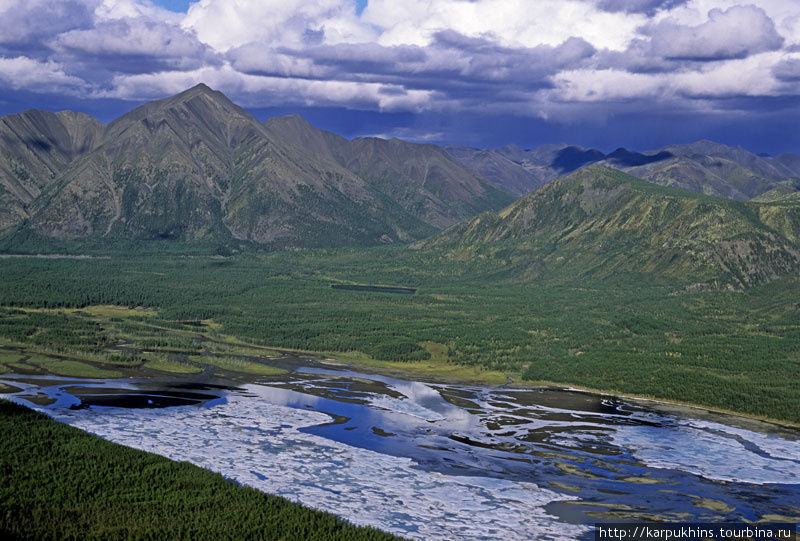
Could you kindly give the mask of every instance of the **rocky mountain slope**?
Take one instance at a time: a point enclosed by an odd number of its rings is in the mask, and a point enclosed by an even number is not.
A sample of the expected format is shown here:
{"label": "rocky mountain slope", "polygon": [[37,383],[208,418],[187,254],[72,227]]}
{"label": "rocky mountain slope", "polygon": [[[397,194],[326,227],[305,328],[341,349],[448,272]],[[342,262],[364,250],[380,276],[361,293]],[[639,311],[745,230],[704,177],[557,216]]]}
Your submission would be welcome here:
{"label": "rocky mountain slope", "polygon": [[30,110],[19,114],[10,115],[0,118],[0,231],[29,218],[27,206],[38,197],[42,190],[57,177],[71,161],[94,148],[105,126],[87,115],[68,111],[56,113],[34,110]]}
{"label": "rocky mountain slope", "polygon": [[389,140],[373,137],[348,140],[338,135],[315,128],[297,115],[267,119],[263,124],[271,134],[308,151],[314,155],[328,158],[368,182],[370,186],[436,227],[445,227],[490,208],[501,208],[514,199],[509,193],[486,182],[453,158],[440,147],[429,144],[414,144],[394,138]]}
{"label": "rocky mountain slope", "polygon": [[[339,152],[325,151],[299,140],[296,132],[278,122],[263,125],[220,93],[201,84],[176,96],[143,105],[105,126],[84,119],[88,129],[59,130],[54,120],[62,114],[43,114],[48,120],[39,132],[73,133],[37,160],[22,161],[16,148],[4,144],[3,149],[19,167],[9,169],[18,177],[30,178],[35,188],[15,197],[17,211],[6,219],[5,226],[20,225],[14,235],[61,239],[103,238],[249,241],[278,248],[363,245],[419,239],[478,212],[507,205],[513,197],[481,181],[437,148],[382,140],[364,143],[342,141],[353,147],[347,160],[341,160]],[[342,139],[304,126],[310,137]]]}

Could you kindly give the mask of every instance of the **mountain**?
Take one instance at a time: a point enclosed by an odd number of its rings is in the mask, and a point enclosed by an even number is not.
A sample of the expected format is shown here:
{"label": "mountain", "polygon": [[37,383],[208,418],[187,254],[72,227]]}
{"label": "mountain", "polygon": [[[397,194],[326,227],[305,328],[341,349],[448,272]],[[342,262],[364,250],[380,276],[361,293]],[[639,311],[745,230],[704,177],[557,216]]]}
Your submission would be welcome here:
{"label": "mountain", "polygon": [[571,172],[585,165],[604,159],[605,154],[595,149],[585,149],[579,146],[563,145],[545,145],[529,150],[524,150],[515,145],[509,145],[493,150],[484,150],[459,146],[448,146],[444,147],[448,153],[478,175],[495,185],[516,195],[523,195],[532,191],[560,175]]}
{"label": "mountain", "polygon": [[492,261],[496,271],[524,280],[548,277],[608,276],[629,273],[651,274],[655,278],[698,288],[727,287],[738,289],[765,282],[800,269],[800,201],[784,201],[780,203],[753,203],[728,200],[655,185],[611,168],[591,165],[553,181],[498,212],[487,212],[455,226],[415,246],[444,252],[446,257],[471,261]]}
{"label": "mountain", "polygon": [[104,128],[103,124],[84,114],[67,111],[57,113],[29,110],[22,113],[0,117],[0,230],[14,225],[29,217],[27,207],[56,176],[77,156],[94,148],[99,135]]}
{"label": "mountain", "polygon": [[451,145],[443,147],[447,153],[481,178],[488,179],[496,186],[518,196],[529,192],[545,183],[549,179],[545,176],[526,169],[516,162],[495,151],[479,149],[468,147]]}
{"label": "mountain", "polygon": [[792,177],[800,177],[800,172],[793,169],[791,155],[786,155],[780,160],[759,156],[739,147],[731,147],[709,141],[700,141],[687,145],[670,145],[656,152],[641,154],[620,149],[608,155],[599,163],[622,170],[640,178],[658,184],[731,199],[746,200],[778,187]]}
{"label": "mountain", "polygon": [[448,226],[491,208],[502,208],[514,199],[509,193],[488,183],[454,159],[440,147],[429,144],[414,144],[394,138],[389,140],[371,137],[348,140],[338,135],[315,128],[297,115],[267,119],[263,124],[272,135],[311,151],[317,156],[325,156],[369,183],[371,187],[408,209],[426,222],[439,228]]}
{"label": "mountain", "polygon": [[792,179],[800,179],[800,155],[782,154],[776,157],[760,156],[739,147],[731,147],[710,141],[699,141],[688,145],[671,145],[658,150],[642,153],[620,148],[606,155],[599,150],[565,145],[544,145],[527,151],[512,145],[493,150],[482,150],[463,147],[445,147],[452,156],[490,182],[518,195],[523,195],[556,178],[590,164],[600,164],[626,172],[653,183],[731,199],[746,200],[781,186],[796,186]]}
{"label": "mountain", "polygon": [[785,202],[800,201],[800,182],[793,184],[782,184],[776,188],[761,194],[751,199],[750,202],[770,203]]}
{"label": "mountain", "polygon": [[[312,128],[298,118],[262,124],[220,93],[201,84],[173,97],[148,103],[104,126],[69,132],[77,135],[56,146],[33,166],[19,168],[36,181],[37,191],[21,201],[24,210],[15,217],[23,219],[13,238],[96,239],[170,239],[186,241],[253,242],[277,248],[365,245],[420,239],[477,212],[506,205],[513,197],[479,180],[436,147],[378,140],[365,146]],[[351,148],[346,161],[320,141],[330,138],[332,149],[345,140]],[[51,112],[40,133],[60,132]],[[3,151],[16,157],[18,152],[4,144]],[[352,157],[364,152],[359,162]],[[53,152],[63,147],[71,152]]]}

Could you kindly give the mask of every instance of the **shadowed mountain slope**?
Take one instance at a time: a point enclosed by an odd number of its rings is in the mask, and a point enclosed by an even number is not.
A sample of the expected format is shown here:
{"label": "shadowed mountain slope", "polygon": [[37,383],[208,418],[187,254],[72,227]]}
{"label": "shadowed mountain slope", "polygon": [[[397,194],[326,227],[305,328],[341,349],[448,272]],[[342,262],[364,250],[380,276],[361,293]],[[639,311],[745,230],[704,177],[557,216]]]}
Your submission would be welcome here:
{"label": "shadowed mountain slope", "polygon": [[642,153],[620,148],[608,154],[592,149],[563,145],[545,145],[529,150],[523,150],[514,144],[494,150],[482,150],[463,147],[445,147],[450,154],[487,180],[516,194],[523,195],[560,176],[594,163],[618,169],[653,183],[726,198],[745,200],[783,185],[795,186],[790,180],[800,178],[800,155],[784,154],[777,157],[759,156],[739,147],[731,147],[709,141],[699,141],[693,144],[668,146],[656,151]]}
{"label": "shadowed mountain slope", "polygon": [[746,200],[778,187],[784,182],[798,174],[792,168],[772,158],[759,156],[739,147],[730,147],[709,141],[700,141],[689,145],[676,145],[668,146],[656,153],[639,154],[639,160],[625,160],[614,153],[610,154],[601,163],[624,171],[653,183],[731,199]]}
{"label": "shadowed mountain slope", "polygon": [[87,115],[68,111],[56,113],[34,110],[29,110],[19,114],[9,115],[0,118],[0,230],[16,224],[29,217],[28,206],[55,177],[76,157],[93,149],[105,126]]}

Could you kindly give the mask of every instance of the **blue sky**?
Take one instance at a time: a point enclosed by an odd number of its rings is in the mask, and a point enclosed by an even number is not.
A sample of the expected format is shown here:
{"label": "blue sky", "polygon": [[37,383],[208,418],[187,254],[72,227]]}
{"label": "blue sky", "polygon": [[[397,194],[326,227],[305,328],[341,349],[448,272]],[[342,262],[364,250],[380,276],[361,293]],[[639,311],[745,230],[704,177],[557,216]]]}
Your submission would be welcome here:
{"label": "blue sky", "polygon": [[317,126],[348,136],[370,135],[492,148],[513,142],[525,148],[558,141],[610,150],[622,146],[642,150],[707,138],[761,152],[800,152],[800,22],[800,0],[539,0],[244,0],[8,0],[0,4],[0,115],[31,108],[80,110],[107,122],[146,101],[169,96],[203,81],[259,117],[298,112]]}
{"label": "blue sky", "polygon": [[188,9],[191,2],[190,0],[155,0],[154,3],[155,4],[173,12],[181,12],[186,13]]}

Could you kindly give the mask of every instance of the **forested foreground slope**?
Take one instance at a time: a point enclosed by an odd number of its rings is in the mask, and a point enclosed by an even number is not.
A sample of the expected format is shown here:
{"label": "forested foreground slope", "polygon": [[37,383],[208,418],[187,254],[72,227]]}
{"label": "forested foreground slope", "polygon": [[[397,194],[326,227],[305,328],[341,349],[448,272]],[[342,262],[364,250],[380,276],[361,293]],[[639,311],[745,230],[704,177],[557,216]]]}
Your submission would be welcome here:
{"label": "forested foreground slope", "polygon": [[216,474],[185,462],[177,463],[161,456],[112,443],[15,404],[0,399],[0,470],[3,480],[0,490],[0,535],[7,539],[200,539],[373,540],[398,538],[371,528],[356,527],[330,514],[310,509],[248,487],[239,486]]}

